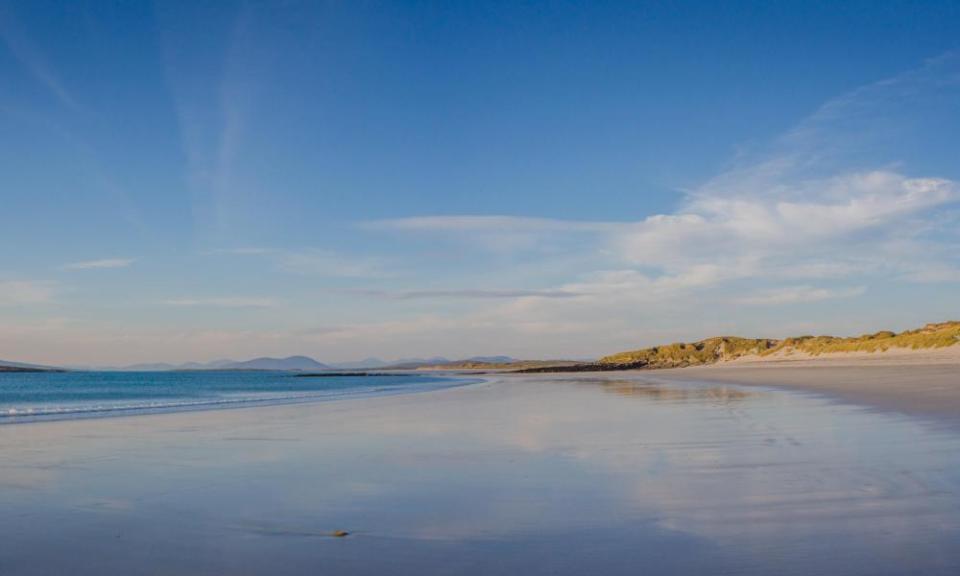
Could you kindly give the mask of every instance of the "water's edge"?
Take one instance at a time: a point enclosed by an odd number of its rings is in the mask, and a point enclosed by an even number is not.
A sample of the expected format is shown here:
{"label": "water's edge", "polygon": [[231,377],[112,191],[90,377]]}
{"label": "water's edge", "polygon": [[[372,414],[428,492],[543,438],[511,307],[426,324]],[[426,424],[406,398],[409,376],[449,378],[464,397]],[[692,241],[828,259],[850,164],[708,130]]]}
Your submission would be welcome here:
{"label": "water's edge", "polygon": [[[284,383],[286,378],[295,379],[295,374],[264,374],[265,379],[261,389],[245,390],[241,393],[201,396],[185,396],[166,398],[114,398],[107,402],[82,402],[82,394],[86,391],[79,384],[81,400],[73,398],[64,404],[36,401],[12,405],[8,398],[11,394],[4,375],[0,375],[0,426],[18,424],[72,420],[231,409],[323,402],[421,393],[481,383],[483,379],[442,375],[417,375],[401,379],[382,375],[350,377],[347,386],[337,377],[337,386],[325,387],[321,384],[309,390],[284,389],[278,382]],[[58,374],[58,378],[68,378],[71,374],[89,380],[98,376],[113,377],[114,373],[71,372]],[[208,376],[229,380],[229,373],[198,374],[197,388],[205,392],[203,377]],[[137,373],[142,378],[170,378],[169,373]],[[30,394],[20,391],[20,397]],[[296,378],[300,383],[306,379]]]}

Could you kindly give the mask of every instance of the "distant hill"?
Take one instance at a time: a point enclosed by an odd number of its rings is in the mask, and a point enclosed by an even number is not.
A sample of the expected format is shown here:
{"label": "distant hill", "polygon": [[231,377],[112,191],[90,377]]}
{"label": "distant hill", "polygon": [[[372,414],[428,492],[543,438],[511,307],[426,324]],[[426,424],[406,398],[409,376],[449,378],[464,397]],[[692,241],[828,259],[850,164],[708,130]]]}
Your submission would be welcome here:
{"label": "distant hill", "polygon": [[510,358],[506,361],[488,361],[482,360],[483,356],[478,359],[470,359],[459,361],[455,361],[440,365],[422,367],[421,369],[454,370],[481,370],[514,371],[539,368],[560,368],[568,366],[578,365],[580,362],[565,360],[521,360]]}
{"label": "distant hill", "polygon": [[168,371],[178,369],[178,365],[166,363],[142,363],[122,367],[118,370],[129,371],[143,371],[147,372],[152,371]]}
{"label": "distant hill", "polygon": [[465,359],[465,361],[469,362],[488,363],[510,363],[515,362],[518,360],[509,356],[504,356],[477,356]]}
{"label": "distant hill", "polygon": [[277,358],[263,357],[241,362],[234,362],[220,366],[216,369],[239,370],[287,370],[291,371],[314,370],[328,370],[332,367],[305,356],[291,356],[286,358]]}
{"label": "distant hill", "polygon": [[52,371],[56,372],[65,371],[61,368],[31,364],[0,360],[0,372],[47,372]]}
{"label": "distant hill", "polygon": [[227,359],[222,359],[204,363],[194,362],[190,362],[179,365],[176,369],[185,370],[219,369],[236,363],[236,361]]}
{"label": "distant hill", "polygon": [[47,372],[52,370],[40,368],[33,368],[3,364],[0,364],[0,373],[5,372]]}
{"label": "distant hill", "polygon": [[381,368],[391,364],[392,363],[379,358],[372,357],[357,361],[336,362],[331,365],[336,369],[351,370],[360,370]]}
{"label": "distant hill", "polygon": [[444,360],[440,362],[426,362],[403,364],[397,364],[385,367],[385,369],[410,370],[492,370],[503,371],[508,370],[515,371],[525,369],[569,366],[578,364],[578,362],[565,360],[520,360],[507,356],[478,356],[459,360]]}
{"label": "distant hill", "polygon": [[925,349],[942,348],[960,344],[960,322],[945,322],[927,325],[922,328],[898,333],[883,331],[858,337],[802,336],[782,339],[727,337],[716,337],[690,343],[677,343],[618,353],[601,358],[598,362],[577,364],[553,369],[549,367],[537,367],[521,371],[528,372],[576,371],[674,368],[730,361],[749,356],[764,357],[817,356],[824,354],[852,352],[881,352],[892,349]]}
{"label": "distant hill", "polygon": [[394,369],[411,369],[442,366],[473,362],[478,363],[508,363],[517,361],[509,356],[477,356],[460,360],[453,360],[443,357],[419,358],[403,358],[391,361],[373,357],[351,362],[336,362],[331,365],[337,369],[354,370],[389,368]]}
{"label": "distant hill", "polygon": [[181,364],[163,363],[142,363],[124,366],[117,368],[104,368],[108,370],[135,371],[161,371],[184,370],[203,370],[220,369],[231,364],[236,364],[235,360],[218,360],[204,363],[196,362],[189,362]]}
{"label": "distant hill", "polygon": [[438,356],[436,357],[419,358],[415,357],[398,359],[388,363],[388,366],[400,366],[413,367],[426,365],[441,364],[448,363],[452,361],[447,358]]}
{"label": "distant hill", "polygon": [[125,366],[116,370],[130,371],[221,370],[244,370],[309,371],[328,370],[332,367],[305,356],[291,356],[283,358],[262,357],[244,361],[238,361],[223,359],[204,363],[190,362],[181,364],[159,363],[144,363]]}

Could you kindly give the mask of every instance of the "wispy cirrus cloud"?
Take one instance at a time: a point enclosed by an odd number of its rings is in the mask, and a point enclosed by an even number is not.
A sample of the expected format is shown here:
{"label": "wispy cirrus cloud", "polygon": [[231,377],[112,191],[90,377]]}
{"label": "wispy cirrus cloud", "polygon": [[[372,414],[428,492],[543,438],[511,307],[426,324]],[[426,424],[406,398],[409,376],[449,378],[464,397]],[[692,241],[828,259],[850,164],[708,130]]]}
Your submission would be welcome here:
{"label": "wispy cirrus cloud", "polygon": [[103,269],[112,269],[129,267],[138,260],[134,258],[108,258],[104,259],[100,259],[76,262],[63,265],[61,268],[65,270],[80,270]]}
{"label": "wispy cirrus cloud", "polygon": [[214,298],[187,298],[171,299],[164,301],[165,305],[180,307],[202,307],[225,308],[276,308],[281,304],[273,298],[255,297],[216,297]]}
{"label": "wispy cirrus cloud", "polygon": [[79,109],[77,102],[67,90],[52,66],[34,44],[7,3],[0,3],[0,38],[28,73],[32,76],[66,107],[73,109]]}
{"label": "wispy cirrus cloud", "polygon": [[[209,30],[209,37],[199,52],[182,50],[190,41],[190,27],[183,24],[184,14],[183,7],[159,5],[156,10],[165,65],[165,76],[175,108],[182,149],[186,162],[184,175],[192,194],[191,210],[198,233],[221,241],[237,228],[254,226],[273,215],[264,208],[270,201],[257,179],[245,169],[244,160],[250,152],[250,136],[263,110],[258,111],[275,55],[264,20],[270,12],[265,12],[254,3],[245,2],[225,9],[231,19],[226,27]],[[209,7],[199,4],[191,6],[198,18],[207,17]],[[219,74],[210,75],[204,64],[216,60]]]}

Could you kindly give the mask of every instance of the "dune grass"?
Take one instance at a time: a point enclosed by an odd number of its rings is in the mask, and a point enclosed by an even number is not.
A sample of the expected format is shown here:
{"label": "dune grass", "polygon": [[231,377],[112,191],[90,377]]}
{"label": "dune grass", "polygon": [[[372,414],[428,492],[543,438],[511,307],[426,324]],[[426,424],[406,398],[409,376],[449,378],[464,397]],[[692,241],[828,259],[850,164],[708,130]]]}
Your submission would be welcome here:
{"label": "dune grass", "polygon": [[953,321],[926,325],[922,328],[898,333],[886,331],[854,337],[812,336],[791,337],[781,340],[732,337],[716,337],[692,343],[677,343],[614,354],[600,359],[599,364],[638,367],[675,367],[708,364],[730,360],[749,355],[768,356],[774,354],[788,355],[799,352],[816,356],[827,353],[858,352],[881,352],[892,348],[927,349],[947,347],[960,343],[960,322]]}

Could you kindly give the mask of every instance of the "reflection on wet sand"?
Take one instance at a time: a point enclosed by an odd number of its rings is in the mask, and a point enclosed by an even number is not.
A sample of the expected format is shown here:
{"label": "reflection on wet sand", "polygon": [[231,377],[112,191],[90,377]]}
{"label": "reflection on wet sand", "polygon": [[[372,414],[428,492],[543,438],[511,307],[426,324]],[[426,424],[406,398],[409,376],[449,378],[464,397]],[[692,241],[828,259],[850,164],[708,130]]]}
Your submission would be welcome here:
{"label": "reflection on wet sand", "polygon": [[[637,378],[505,377],[501,382],[417,395],[294,406],[0,427],[0,568],[4,576],[55,574],[478,574],[815,574],[960,574],[960,471],[956,466],[960,437],[913,420],[787,392]],[[339,529],[351,533],[345,538],[330,537]]]}
{"label": "reflection on wet sand", "polygon": [[721,385],[690,386],[679,386],[675,384],[663,384],[640,380],[595,380],[583,382],[598,385],[605,391],[628,397],[637,397],[656,401],[675,402],[706,402],[727,403],[740,401],[758,393],[738,387]]}

